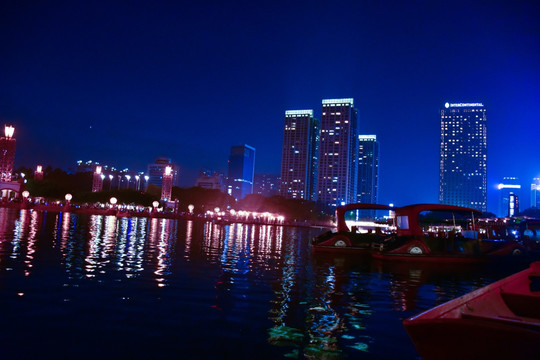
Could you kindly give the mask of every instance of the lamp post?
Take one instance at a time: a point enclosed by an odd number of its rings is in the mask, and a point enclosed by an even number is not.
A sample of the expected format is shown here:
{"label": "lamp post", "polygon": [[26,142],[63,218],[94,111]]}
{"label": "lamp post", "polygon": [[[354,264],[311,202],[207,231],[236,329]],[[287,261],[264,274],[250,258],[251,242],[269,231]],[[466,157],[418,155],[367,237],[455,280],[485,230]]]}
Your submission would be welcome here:
{"label": "lamp post", "polygon": [[66,202],[64,208],[67,211],[69,211],[70,206],[70,202],[72,198],[72,195],[68,193],[68,194],[65,195],[65,198]]}
{"label": "lamp post", "polygon": [[136,190],[139,191],[139,183],[140,177],[139,175],[135,175],[136,183]]}
{"label": "lamp post", "polygon": [[159,207],[159,202],[157,201],[153,201],[152,206],[153,204],[153,212],[156,213],[157,211],[158,205]]}
{"label": "lamp post", "polygon": [[109,182],[110,180],[109,187],[109,192],[111,191],[113,176],[111,173],[108,177],[109,177]]}
{"label": "lamp post", "polygon": [[22,208],[25,209],[26,209],[29,195],[29,192],[26,190],[22,192],[23,201],[22,202]]}
{"label": "lamp post", "polygon": [[127,189],[131,188],[130,187],[130,182],[131,176],[129,175],[125,175],[126,178],[128,182],[126,188]]}
{"label": "lamp post", "polygon": [[145,191],[147,191],[148,186],[149,176],[147,175],[144,176],[145,182]]}
{"label": "lamp post", "polygon": [[188,209],[190,214],[193,215],[194,206],[195,205],[191,204],[189,206],[188,204]]}

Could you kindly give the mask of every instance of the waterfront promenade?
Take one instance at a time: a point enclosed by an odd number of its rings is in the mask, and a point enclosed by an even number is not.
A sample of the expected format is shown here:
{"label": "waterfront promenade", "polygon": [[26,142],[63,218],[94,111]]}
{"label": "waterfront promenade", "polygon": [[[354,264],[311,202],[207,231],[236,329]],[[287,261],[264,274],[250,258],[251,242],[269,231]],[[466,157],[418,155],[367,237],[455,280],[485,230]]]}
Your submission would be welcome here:
{"label": "waterfront promenade", "polygon": [[324,228],[332,228],[336,225],[329,221],[325,222],[319,222],[288,220],[281,216],[268,213],[260,213],[245,211],[208,211],[205,213],[195,213],[175,211],[170,208],[164,210],[156,207],[130,206],[121,205],[115,206],[105,205],[101,204],[103,207],[89,206],[80,206],[76,204],[55,203],[39,204],[35,204],[23,201],[19,202],[7,201],[0,201],[0,208],[26,209],[35,211],[58,212],[67,212],[77,214],[97,215],[123,217],[133,217],[177,219],[208,221],[226,224],[236,223],[290,226]]}

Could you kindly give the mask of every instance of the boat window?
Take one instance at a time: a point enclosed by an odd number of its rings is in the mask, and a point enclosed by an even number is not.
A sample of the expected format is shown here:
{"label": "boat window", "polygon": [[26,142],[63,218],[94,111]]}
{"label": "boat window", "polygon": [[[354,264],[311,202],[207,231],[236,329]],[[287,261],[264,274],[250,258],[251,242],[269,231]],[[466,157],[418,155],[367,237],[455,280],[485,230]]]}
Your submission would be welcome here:
{"label": "boat window", "polygon": [[409,229],[409,223],[408,216],[397,216],[397,224],[398,228],[406,230]]}
{"label": "boat window", "polygon": [[389,213],[388,210],[362,209],[354,209],[356,210],[351,210],[344,213],[344,219],[348,227],[352,232],[366,234],[387,234],[395,232],[395,226],[393,223],[393,219],[388,217]]}
{"label": "boat window", "polygon": [[[420,212],[418,218],[419,224],[425,235],[436,238],[445,238],[457,236],[461,236],[466,237],[463,231],[471,230],[472,219],[470,211],[453,211],[435,210],[433,211],[424,211]],[[472,238],[476,238],[478,237],[477,233],[468,232],[467,237]]]}

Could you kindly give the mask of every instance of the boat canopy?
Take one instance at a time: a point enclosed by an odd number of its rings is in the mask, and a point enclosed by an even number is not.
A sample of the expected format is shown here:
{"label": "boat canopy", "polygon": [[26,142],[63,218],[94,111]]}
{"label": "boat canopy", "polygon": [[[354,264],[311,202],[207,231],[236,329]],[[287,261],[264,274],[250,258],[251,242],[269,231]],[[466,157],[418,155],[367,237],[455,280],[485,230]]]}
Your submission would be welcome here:
{"label": "boat canopy", "polygon": [[472,218],[477,218],[481,213],[479,210],[471,208],[450,205],[442,204],[415,204],[396,208],[396,219],[398,235],[403,236],[423,236],[423,231],[419,223],[419,214],[423,212],[432,211],[441,211],[465,213],[470,213]]}

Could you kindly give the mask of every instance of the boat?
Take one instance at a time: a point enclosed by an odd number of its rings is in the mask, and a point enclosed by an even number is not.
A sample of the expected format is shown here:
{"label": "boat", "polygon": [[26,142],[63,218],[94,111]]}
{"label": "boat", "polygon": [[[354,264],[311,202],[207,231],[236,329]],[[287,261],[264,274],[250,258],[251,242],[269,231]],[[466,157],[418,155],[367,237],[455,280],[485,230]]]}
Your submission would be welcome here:
{"label": "boat", "polygon": [[526,252],[524,247],[513,237],[509,235],[507,229],[503,228],[498,232],[480,226],[478,219],[481,214],[477,209],[441,204],[414,204],[395,208],[395,215],[396,231],[394,235],[383,240],[371,253],[374,258],[397,261],[448,262],[462,263],[475,262],[487,262],[509,257],[522,258]]}
{"label": "boat", "polygon": [[379,243],[390,237],[395,235],[396,228],[394,223],[394,219],[390,214],[395,208],[387,205],[356,203],[336,207],[336,231],[329,230],[313,238],[311,242],[312,246],[315,251],[362,252],[368,253],[374,245]]}
{"label": "boat", "polygon": [[538,358],[540,341],[540,262],[533,262],[527,269],[433,308],[403,321],[403,325],[420,356],[424,359],[483,359],[487,358],[506,359],[531,359]]}

